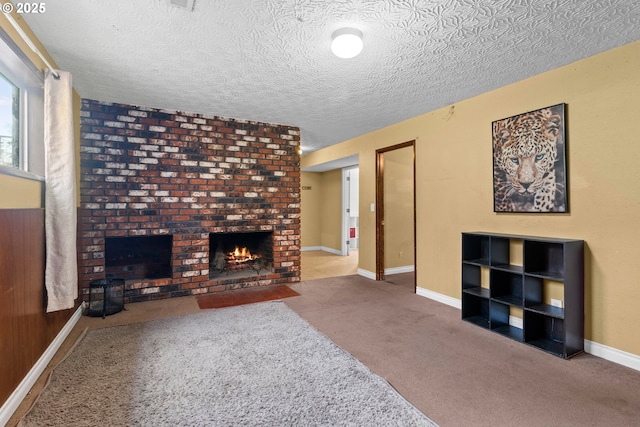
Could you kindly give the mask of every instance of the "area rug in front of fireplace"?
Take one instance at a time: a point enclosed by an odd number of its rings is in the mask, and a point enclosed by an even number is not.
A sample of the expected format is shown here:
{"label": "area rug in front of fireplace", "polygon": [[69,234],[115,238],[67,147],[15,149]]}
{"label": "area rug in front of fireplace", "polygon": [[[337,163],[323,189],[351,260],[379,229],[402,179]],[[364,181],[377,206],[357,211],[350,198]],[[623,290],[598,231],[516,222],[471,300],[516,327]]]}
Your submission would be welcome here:
{"label": "area rug in front of fireplace", "polygon": [[196,298],[198,304],[200,309],[220,308],[282,299],[295,296],[299,296],[299,293],[285,285],[273,285],[269,286],[261,286],[199,295]]}
{"label": "area rug in front of fireplace", "polygon": [[123,426],[256,426],[288,425],[323,426],[355,425],[380,426],[430,426],[435,425],[400,395],[384,380],[317,331],[281,302],[267,302],[205,311],[191,315],[90,331],[68,357],[55,369],[50,382],[34,406],[21,422],[20,426],[63,425],[85,426],[96,425]]}

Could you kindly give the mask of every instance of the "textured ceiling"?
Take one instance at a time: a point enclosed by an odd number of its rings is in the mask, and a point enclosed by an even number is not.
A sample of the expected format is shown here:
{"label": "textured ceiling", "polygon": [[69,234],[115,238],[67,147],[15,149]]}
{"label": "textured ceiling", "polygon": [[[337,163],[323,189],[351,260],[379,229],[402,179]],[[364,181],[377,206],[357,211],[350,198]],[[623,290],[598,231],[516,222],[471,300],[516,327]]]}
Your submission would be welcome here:
{"label": "textured ceiling", "polygon": [[[22,15],[62,70],[72,71],[75,89],[86,98],[298,126],[304,152],[313,151],[633,41],[640,38],[640,1],[630,0],[196,0],[192,11],[170,6],[166,0],[58,0],[47,2],[45,14]],[[364,35],[364,52],[350,60],[336,58],[330,51],[331,33],[345,26],[357,27]]]}

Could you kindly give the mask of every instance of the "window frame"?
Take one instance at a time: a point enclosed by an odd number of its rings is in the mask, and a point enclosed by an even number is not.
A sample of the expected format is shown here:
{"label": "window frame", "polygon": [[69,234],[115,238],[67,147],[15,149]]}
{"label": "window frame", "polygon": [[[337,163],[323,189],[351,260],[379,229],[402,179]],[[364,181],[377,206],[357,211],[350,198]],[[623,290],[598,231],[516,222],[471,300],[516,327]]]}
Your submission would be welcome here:
{"label": "window frame", "polygon": [[7,33],[4,29],[0,28],[0,73],[13,84],[18,87],[20,92],[19,147],[19,168],[6,165],[0,165],[0,174],[13,176],[40,181],[44,181],[45,169],[44,126],[44,75],[27,56]]}

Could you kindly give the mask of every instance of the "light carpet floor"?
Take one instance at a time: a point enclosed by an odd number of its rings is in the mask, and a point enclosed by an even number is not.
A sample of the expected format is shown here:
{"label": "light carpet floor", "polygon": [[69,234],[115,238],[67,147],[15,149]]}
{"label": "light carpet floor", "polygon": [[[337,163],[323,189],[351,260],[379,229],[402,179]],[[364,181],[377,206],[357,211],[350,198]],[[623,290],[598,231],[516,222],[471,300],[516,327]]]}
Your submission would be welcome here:
{"label": "light carpet floor", "polygon": [[51,380],[32,409],[21,422],[20,426],[275,426],[299,425],[312,426],[430,426],[434,424],[401,396],[384,380],[317,331],[280,301],[203,311],[192,315],[89,331],[79,344],[54,371]]}

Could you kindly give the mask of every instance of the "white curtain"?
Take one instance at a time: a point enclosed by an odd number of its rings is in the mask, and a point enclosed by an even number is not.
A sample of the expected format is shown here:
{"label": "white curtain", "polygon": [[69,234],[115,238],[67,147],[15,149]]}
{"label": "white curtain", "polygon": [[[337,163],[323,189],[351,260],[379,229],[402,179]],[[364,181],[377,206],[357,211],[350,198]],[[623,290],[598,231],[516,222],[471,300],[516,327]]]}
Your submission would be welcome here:
{"label": "white curtain", "polygon": [[45,212],[46,260],[45,281],[47,292],[47,312],[73,308],[77,293],[78,273],[77,269],[76,238],[77,217],[76,206],[76,179],[72,87],[71,76],[69,72],[58,71],[59,79],[55,78],[52,72],[47,71],[45,75],[45,131]]}

